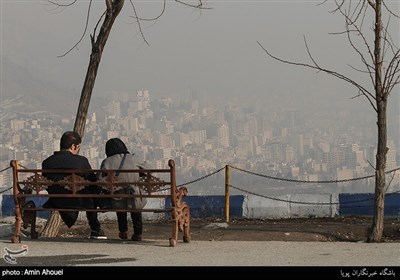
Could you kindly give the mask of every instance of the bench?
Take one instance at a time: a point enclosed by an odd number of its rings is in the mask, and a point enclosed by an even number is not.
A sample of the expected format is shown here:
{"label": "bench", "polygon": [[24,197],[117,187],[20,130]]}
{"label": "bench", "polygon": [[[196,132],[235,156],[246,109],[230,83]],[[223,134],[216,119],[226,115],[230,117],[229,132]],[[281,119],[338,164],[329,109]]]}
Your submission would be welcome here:
{"label": "bench", "polygon": [[[13,172],[13,198],[15,206],[15,231],[11,238],[11,243],[20,243],[20,239],[21,225],[26,229],[30,224],[31,230],[31,239],[38,239],[38,233],[36,230],[36,219],[38,211],[85,211],[108,212],[142,212],[165,213],[172,221],[172,235],[169,241],[171,247],[177,246],[178,232],[183,232],[183,242],[190,243],[190,212],[189,205],[181,199],[188,194],[185,187],[176,188],[175,165],[173,160],[169,160],[167,169],[134,169],[114,170],[110,169],[72,170],[53,170],[29,169],[21,166],[17,160],[13,160],[10,162]],[[134,209],[88,208],[46,208],[35,205],[34,198],[40,198],[45,199],[52,197],[79,198],[125,198],[146,197],[148,202],[152,199],[170,199],[170,205],[165,203],[153,208]],[[132,182],[122,181],[115,176],[116,172],[127,172],[140,173],[140,180]],[[102,173],[106,176],[106,180],[91,182],[79,175],[87,172]],[[124,187],[121,186],[128,184],[138,186],[141,190],[141,194],[122,194],[116,192]],[[95,185],[100,187],[107,194],[83,194],[77,192],[90,185]],[[67,176],[63,179],[59,181],[52,181],[41,175],[44,171],[45,173],[58,172],[66,172]],[[71,192],[64,194],[48,194],[47,188],[53,185],[60,185]],[[149,203],[146,206],[152,206],[158,203]],[[157,173],[158,177],[153,176]]]}

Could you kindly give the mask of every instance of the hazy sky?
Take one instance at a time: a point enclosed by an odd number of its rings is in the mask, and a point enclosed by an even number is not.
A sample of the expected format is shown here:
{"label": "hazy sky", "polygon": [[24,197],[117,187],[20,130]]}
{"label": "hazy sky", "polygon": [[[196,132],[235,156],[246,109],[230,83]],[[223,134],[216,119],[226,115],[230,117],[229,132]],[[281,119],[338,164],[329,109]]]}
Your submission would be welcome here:
{"label": "hazy sky", "polygon": [[[146,45],[138,32],[138,27],[132,17],[133,11],[130,2],[125,0],[125,5],[114,26],[104,51],[95,87],[94,94],[103,95],[113,90],[131,92],[145,88],[157,96],[183,96],[193,92],[209,97],[211,101],[217,96],[239,95],[254,100],[283,93],[301,99],[307,94],[312,93],[323,101],[327,96],[348,103],[351,96],[355,95],[355,90],[343,82],[311,70],[282,64],[269,58],[257,44],[258,40],[275,55],[296,61],[309,62],[303,39],[305,35],[314,56],[323,66],[346,73],[352,73],[347,66],[348,62],[357,61],[346,40],[327,33],[342,31],[344,24],[343,17],[329,13],[334,4],[317,5],[323,1],[225,1],[206,1],[206,6],[213,9],[199,11],[168,0],[164,15],[155,23],[142,22],[143,32],[150,45]],[[89,36],[92,32],[101,12],[105,10],[105,0],[94,1],[87,34],[77,48],[64,57],[58,58],[75,44],[82,35],[89,1],[80,0],[72,6],[62,10],[56,9],[46,1],[35,1],[1,0],[1,54],[22,65],[43,80],[51,80],[74,89],[80,95],[90,55]],[[162,9],[162,1],[134,1],[138,15],[144,18],[155,17]],[[364,98],[363,101],[350,101],[369,106]]]}

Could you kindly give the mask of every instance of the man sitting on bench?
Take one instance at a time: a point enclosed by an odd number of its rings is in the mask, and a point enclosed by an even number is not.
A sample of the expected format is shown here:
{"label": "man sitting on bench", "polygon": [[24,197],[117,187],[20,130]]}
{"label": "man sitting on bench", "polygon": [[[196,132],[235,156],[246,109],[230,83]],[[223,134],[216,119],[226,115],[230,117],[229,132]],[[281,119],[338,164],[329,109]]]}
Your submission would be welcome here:
{"label": "man sitting on bench", "polygon": [[[42,169],[92,169],[90,164],[87,158],[78,154],[80,149],[81,141],[81,137],[77,132],[71,131],[66,131],[62,136],[60,142],[60,151],[55,151],[54,154],[49,157],[42,162]],[[97,203],[91,198],[68,198],[52,197],[42,206],[45,208],[95,208]],[[104,234],[97,216],[97,212],[87,211],[86,214],[91,230],[90,238],[93,239],[108,239]],[[61,218],[68,227],[72,227],[76,222],[79,211],[59,211]],[[50,180],[58,181],[69,175],[68,173],[61,173],[44,172],[42,175]],[[72,193],[72,191],[66,189],[62,186],[58,185],[53,185],[48,188],[48,194],[67,193]],[[77,193],[100,193],[99,187],[94,185],[86,187]],[[94,182],[96,181],[96,175],[93,173],[82,174],[86,180]]]}

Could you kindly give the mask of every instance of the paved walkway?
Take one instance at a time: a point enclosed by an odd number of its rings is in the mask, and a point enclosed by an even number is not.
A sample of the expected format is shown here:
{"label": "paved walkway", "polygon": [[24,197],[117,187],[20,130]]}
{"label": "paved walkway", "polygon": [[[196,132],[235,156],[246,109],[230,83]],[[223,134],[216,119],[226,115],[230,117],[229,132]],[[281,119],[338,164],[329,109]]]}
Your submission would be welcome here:
{"label": "paved walkway", "polygon": [[269,242],[253,241],[193,241],[189,243],[178,242],[177,247],[169,247],[169,240],[147,240],[138,243],[116,240],[98,240],[67,238],[41,238],[37,240],[23,239],[20,244],[12,244],[9,238],[0,238],[2,259],[0,261],[0,266],[14,266],[5,261],[6,251],[17,252],[27,248],[27,252],[15,253],[16,265],[21,266],[341,266],[377,266],[400,267],[400,243],[377,243],[315,242],[283,242],[273,241]]}

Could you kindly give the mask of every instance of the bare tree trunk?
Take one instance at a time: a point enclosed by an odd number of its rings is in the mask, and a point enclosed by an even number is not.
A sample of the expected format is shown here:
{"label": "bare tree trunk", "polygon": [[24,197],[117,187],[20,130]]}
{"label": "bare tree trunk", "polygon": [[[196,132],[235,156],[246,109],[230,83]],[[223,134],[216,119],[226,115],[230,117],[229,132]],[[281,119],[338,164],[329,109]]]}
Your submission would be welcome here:
{"label": "bare tree trunk", "polygon": [[61,217],[58,211],[52,211],[50,216],[45,226],[41,232],[40,231],[40,236],[43,237],[56,237],[59,231],[59,229],[62,219],[61,221]]}
{"label": "bare tree trunk", "polygon": [[372,226],[368,235],[367,242],[379,242],[383,236],[384,224],[384,213],[385,191],[386,180],[385,179],[386,159],[387,149],[386,145],[387,141],[386,120],[386,102],[381,101],[378,107],[378,148],[376,158],[375,185],[374,210],[374,214],[373,219]]}
{"label": "bare tree trunk", "polygon": [[[86,76],[82,90],[74,127],[74,131],[78,132],[83,139],[86,120],[91,97],[95,82],[99,65],[101,60],[101,56],[113,25],[124,4],[124,0],[105,0],[107,8],[104,20],[97,38],[95,38],[96,34],[96,30],[92,36],[91,36],[92,52],[90,56],[90,61],[88,67]],[[42,236],[47,237],[54,237],[58,232],[61,223],[61,219],[58,212],[51,212],[51,215],[42,232]]]}
{"label": "bare tree trunk", "polygon": [[385,177],[387,146],[387,126],[386,119],[387,97],[384,92],[382,80],[382,53],[381,49],[382,35],[382,27],[383,29],[381,10],[382,0],[377,0],[375,4],[375,38],[374,47],[375,69],[375,93],[377,108],[378,143],[376,158],[375,183],[374,212],[372,226],[368,235],[368,242],[379,242],[383,235],[384,215],[385,189],[386,182]]}
{"label": "bare tree trunk", "polygon": [[103,51],[111,30],[114,22],[116,18],[120,12],[124,4],[124,0],[115,1],[106,0],[107,8],[106,15],[96,40],[95,38],[95,34],[91,35],[92,51],[90,56],[90,60],[86,76],[82,90],[78,109],[74,127],[74,131],[78,132],[83,139],[85,124],[86,120],[91,97],[94,86],[97,73]]}

